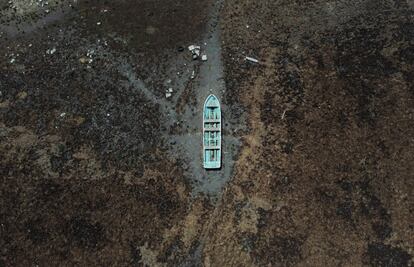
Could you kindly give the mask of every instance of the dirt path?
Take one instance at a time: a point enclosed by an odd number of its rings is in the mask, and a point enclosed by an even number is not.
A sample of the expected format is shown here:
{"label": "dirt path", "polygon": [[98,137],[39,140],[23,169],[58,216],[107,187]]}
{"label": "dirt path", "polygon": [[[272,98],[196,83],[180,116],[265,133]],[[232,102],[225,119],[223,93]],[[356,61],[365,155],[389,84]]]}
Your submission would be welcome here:
{"label": "dirt path", "polygon": [[[173,82],[179,86],[176,89],[178,96],[172,98],[171,104],[165,104],[162,106],[175,107],[181,96],[186,92],[188,83],[192,82],[195,99],[195,106],[187,102],[183,112],[179,114],[173,109],[169,108],[168,115],[166,124],[170,126],[178,122],[183,131],[176,135],[167,135],[166,138],[172,141],[171,152],[174,157],[178,153],[183,160],[186,170],[186,176],[192,180],[193,188],[193,194],[204,193],[214,198],[219,196],[223,187],[230,178],[235,157],[237,153],[240,143],[238,138],[230,134],[224,134],[222,147],[223,153],[222,162],[222,166],[221,170],[207,171],[202,167],[202,119],[203,105],[206,98],[209,94],[215,94],[220,100],[223,98],[226,89],[223,77],[223,69],[222,54],[220,36],[220,28],[218,25],[218,17],[220,9],[222,5],[222,1],[217,1],[211,11],[210,20],[205,34],[200,43],[203,51],[208,57],[207,62],[192,62],[185,65],[183,57],[179,57],[176,61],[176,65],[181,64],[187,67],[185,73],[188,75],[183,75]],[[231,133],[241,125],[232,125],[229,120],[232,115],[228,112],[229,110],[225,104],[221,101],[222,111],[223,115],[224,133]],[[193,70],[196,72],[196,78],[192,81],[190,77]],[[172,68],[169,72],[174,75],[176,69]]]}

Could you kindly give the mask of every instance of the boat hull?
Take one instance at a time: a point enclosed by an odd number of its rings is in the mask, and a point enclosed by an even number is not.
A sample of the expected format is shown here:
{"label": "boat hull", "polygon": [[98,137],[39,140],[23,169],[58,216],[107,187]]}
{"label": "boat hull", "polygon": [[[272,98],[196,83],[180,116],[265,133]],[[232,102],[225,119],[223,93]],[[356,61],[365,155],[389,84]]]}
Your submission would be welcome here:
{"label": "boat hull", "polygon": [[203,165],[205,169],[217,169],[221,168],[221,130],[222,126],[221,113],[221,109],[219,101],[217,97],[213,95],[209,95],[205,101],[203,111]]}

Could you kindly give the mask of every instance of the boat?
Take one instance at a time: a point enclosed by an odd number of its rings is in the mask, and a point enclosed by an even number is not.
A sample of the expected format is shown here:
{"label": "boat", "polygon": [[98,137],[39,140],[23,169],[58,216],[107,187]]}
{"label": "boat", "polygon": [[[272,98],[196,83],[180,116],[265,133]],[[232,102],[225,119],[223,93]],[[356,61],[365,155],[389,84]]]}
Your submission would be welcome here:
{"label": "boat", "polygon": [[203,113],[203,165],[205,169],[217,169],[221,168],[221,109],[220,104],[218,99],[215,95],[211,94],[206,99],[204,104]]}

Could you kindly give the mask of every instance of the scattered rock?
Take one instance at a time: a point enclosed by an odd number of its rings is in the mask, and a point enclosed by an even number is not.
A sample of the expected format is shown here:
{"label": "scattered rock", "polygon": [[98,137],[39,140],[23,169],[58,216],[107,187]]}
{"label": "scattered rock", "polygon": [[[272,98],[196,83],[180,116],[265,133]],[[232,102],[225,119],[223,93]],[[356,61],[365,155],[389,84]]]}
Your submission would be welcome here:
{"label": "scattered rock", "polygon": [[6,101],[0,102],[0,108],[8,108],[10,104],[10,103],[7,99]]}
{"label": "scattered rock", "polygon": [[52,55],[56,52],[56,48],[51,48],[53,49],[48,49],[46,52],[46,54]]}
{"label": "scattered rock", "polygon": [[89,158],[89,155],[86,153],[82,152],[79,152],[75,153],[72,155],[74,159],[81,160],[85,160]]}
{"label": "scattered rock", "polygon": [[84,64],[88,63],[89,59],[87,58],[83,57],[79,59],[80,63]]}
{"label": "scattered rock", "polygon": [[21,92],[19,92],[16,97],[21,100],[25,99],[27,96],[28,95],[27,92],[23,91]]}
{"label": "scattered rock", "polygon": [[146,29],[146,33],[150,35],[152,35],[156,32],[156,28],[152,26],[148,26]]}
{"label": "scattered rock", "polygon": [[85,118],[81,116],[75,116],[72,120],[73,123],[78,126],[84,123],[85,122]]}
{"label": "scattered rock", "polygon": [[201,48],[200,46],[192,45],[191,45],[188,47],[189,51],[193,54],[192,55],[193,60],[197,60],[198,59],[200,55]]}

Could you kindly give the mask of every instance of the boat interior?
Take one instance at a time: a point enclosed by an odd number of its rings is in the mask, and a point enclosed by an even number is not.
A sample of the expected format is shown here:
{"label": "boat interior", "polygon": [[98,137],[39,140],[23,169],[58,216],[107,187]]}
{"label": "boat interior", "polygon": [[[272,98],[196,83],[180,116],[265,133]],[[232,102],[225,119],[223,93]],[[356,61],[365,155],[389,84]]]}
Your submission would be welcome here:
{"label": "boat interior", "polygon": [[205,105],[204,114],[204,124],[203,128],[204,132],[204,166],[206,169],[213,168],[220,168],[221,158],[221,112],[219,103],[216,97],[211,95],[206,101]]}

